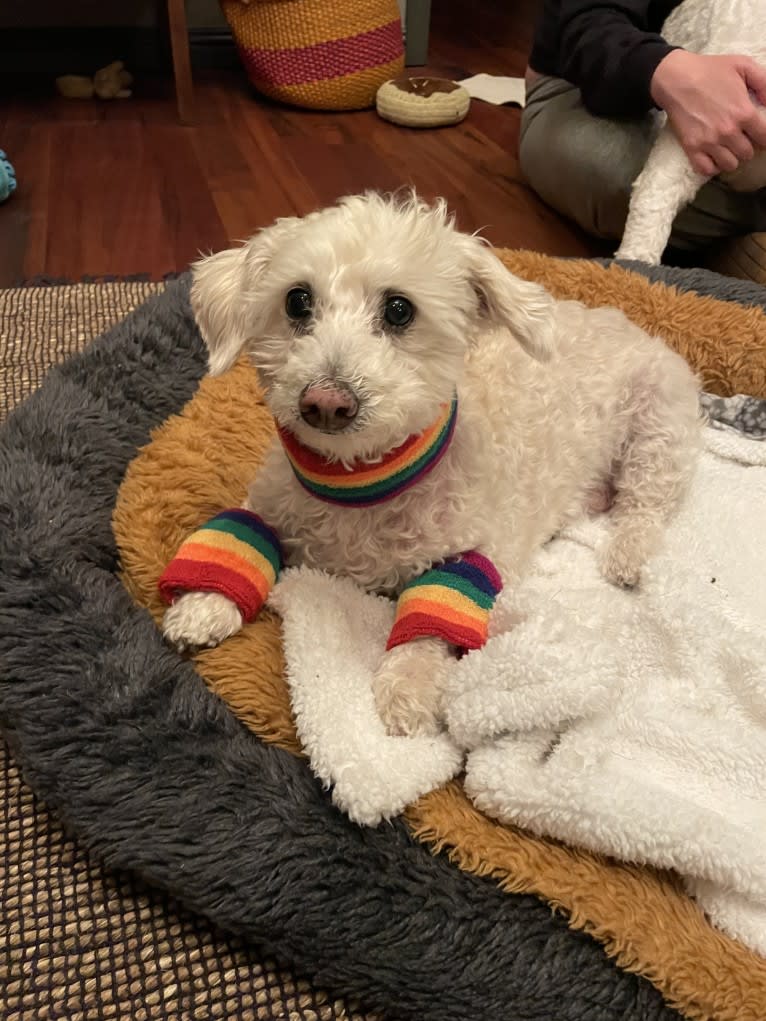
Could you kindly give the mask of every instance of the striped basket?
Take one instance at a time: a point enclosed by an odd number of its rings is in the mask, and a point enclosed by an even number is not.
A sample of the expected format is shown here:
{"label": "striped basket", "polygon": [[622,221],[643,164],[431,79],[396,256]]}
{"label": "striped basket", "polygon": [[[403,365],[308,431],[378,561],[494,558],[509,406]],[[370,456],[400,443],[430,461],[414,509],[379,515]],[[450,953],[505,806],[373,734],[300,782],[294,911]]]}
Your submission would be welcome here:
{"label": "striped basket", "polygon": [[362,109],[373,106],[378,86],[403,71],[404,62],[402,30],[397,0],[221,0],[222,9],[232,31],[242,60],[252,84],[262,93],[280,101],[311,109],[340,110]]}

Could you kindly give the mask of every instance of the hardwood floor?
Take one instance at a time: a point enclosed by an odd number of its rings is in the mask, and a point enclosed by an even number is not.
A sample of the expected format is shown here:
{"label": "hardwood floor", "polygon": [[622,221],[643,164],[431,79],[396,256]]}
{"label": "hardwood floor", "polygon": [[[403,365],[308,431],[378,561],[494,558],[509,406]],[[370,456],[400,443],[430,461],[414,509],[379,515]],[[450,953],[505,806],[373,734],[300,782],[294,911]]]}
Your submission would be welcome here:
{"label": "hardwood floor", "polygon": [[[414,185],[425,196],[445,195],[465,230],[481,230],[493,243],[563,255],[590,255],[603,249],[541,203],[522,181],[516,157],[520,110],[475,102],[463,124],[441,130],[416,131],[389,125],[372,111],[339,114],[306,112],[279,106],[253,94],[242,75],[221,72],[195,75],[196,124],[188,128],[178,124],[170,71],[166,82],[138,82],[134,99],[104,103],[18,93],[0,109],[0,144],[16,167],[20,187],[11,200],[0,206],[0,287],[39,275],[67,278],[148,273],[155,278],[184,267],[201,251],[218,249],[283,215],[303,214],[348,192]],[[429,71],[456,77],[481,72],[523,75],[537,1],[443,0],[434,6]]]}

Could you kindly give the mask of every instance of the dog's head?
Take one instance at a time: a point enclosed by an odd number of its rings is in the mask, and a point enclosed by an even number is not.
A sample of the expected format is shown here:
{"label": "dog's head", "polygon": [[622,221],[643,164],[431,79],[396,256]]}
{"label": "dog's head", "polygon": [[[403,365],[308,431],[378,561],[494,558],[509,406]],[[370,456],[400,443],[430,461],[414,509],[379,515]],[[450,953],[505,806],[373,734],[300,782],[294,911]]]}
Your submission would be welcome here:
{"label": "dog's head", "polygon": [[279,220],[242,246],[204,258],[193,267],[192,305],[208,349],[211,374],[223,373],[245,349],[259,371],[270,409],[279,424],[295,433],[304,444],[328,456],[344,460],[375,457],[430,425],[457,388],[471,342],[490,325],[505,327],[530,355],[541,360],[551,355],[551,298],[541,286],[520,280],[507,271],[483,240],[457,232],[443,202],[430,207],[413,196],[403,200],[369,194],[350,198],[308,217]]}

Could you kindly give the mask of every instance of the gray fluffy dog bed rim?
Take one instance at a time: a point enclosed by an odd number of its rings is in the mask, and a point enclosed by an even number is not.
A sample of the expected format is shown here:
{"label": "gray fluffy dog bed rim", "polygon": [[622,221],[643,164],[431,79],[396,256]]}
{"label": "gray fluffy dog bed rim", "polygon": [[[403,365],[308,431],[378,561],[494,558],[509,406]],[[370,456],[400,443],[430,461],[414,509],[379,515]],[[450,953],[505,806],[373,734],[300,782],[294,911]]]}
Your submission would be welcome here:
{"label": "gray fluffy dog bed rim", "polygon": [[[110,516],[125,469],[154,427],[184,407],[206,369],[206,354],[188,306],[188,278],[181,278],[48,377],[40,390],[14,411],[0,433],[0,721],[29,782],[89,848],[111,865],[134,870],[221,925],[264,944],[318,982],[396,1016],[443,1021],[511,1017],[518,1021],[668,1021],[679,1016],[647,980],[619,970],[590,937],[572,930],[534,897],[505,894],[491,881],[469,876],[416,842],[399,821],[373,830],[358,829],[334,808],[304,762],[255,738],[208,689],[190,665],[165,645],[148,614],[134,605],[120,582]],[[697,273],[671,282],[726,298],[730,294],[714,274]],[[740,283],[733,300],[748,301]]]}

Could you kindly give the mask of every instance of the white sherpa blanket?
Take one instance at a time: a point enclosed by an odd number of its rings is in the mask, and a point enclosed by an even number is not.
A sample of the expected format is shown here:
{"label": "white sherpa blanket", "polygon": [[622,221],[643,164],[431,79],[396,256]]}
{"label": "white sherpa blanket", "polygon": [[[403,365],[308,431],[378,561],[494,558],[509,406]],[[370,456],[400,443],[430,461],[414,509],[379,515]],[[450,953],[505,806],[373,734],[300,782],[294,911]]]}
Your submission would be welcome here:
{"label": "white sherpa blanket", "polygon": [[393,619],[391,602],[363,594],[351,583],[305,569],[286,572],[271,600],[283,617],[287,670],[299,733],[317,775],[333,789],[334,802],[358,822],[372,825],[399,812],[412,800],[455,775],[465,762],[467,791],[479,808],[504,821],[621,859],[677,869],[716,925],[766,955],[766,444],[708,428],[704,453],[691,497],[669,531],[663,551],[646,570],[639,590],[623,593],[598,576],[593,550],[607,524],[603,519],[582,522],[542,549],[526,582],[515,592],[506,592],[495,610],[502,627],[484,648],[455,663],[445,704],[449,733],[435,738],[388,738],[375,712],[370,683]]}

